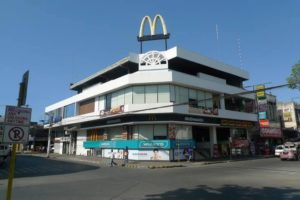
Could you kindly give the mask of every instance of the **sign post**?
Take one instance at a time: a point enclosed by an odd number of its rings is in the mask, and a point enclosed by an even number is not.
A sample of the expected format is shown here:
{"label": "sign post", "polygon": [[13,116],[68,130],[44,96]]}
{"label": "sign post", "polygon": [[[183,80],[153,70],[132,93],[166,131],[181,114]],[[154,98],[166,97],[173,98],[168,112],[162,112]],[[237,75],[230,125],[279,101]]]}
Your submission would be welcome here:
{"label": "sign post", "polygon": [[4,135],[4,139],[6,142],[13,143],[12,150],[12,155],[11,155],[9,171],[7,191],[6,196],[6,200],[11,200],[13,182],[15,166],[16,154],[16,144],[18,144],[26,142],[28,138],[28,134],[31,117],[31,108],[22,108],[21,106],[26,105],[27,88],[29,76],[29,71],[26,71],[23,76],[22,83],[21,81],[19,91],[18,102],[17,107],[11,106],[6,106],[5,120],[5,124]]}

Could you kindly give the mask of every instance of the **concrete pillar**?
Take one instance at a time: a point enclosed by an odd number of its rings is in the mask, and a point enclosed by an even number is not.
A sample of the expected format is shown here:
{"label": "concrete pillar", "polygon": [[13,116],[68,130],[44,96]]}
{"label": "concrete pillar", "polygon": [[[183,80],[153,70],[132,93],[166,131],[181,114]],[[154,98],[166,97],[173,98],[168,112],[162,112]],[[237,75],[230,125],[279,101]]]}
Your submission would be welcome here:
{"label": "concrete pillar", "polygon": [[210,156],[212,159],[213,155],[213,150],[214,144],[217,144],[217,137],[216,126],[213,126],[209,128],[210,140]]}

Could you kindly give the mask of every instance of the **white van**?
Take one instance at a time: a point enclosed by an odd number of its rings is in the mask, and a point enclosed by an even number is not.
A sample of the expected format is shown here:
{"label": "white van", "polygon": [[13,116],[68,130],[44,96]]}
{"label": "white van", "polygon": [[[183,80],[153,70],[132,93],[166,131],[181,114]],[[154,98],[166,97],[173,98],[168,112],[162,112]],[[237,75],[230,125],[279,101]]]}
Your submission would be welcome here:
{"label": "white van", "polygon": [[7,144],[0,144],[0,157],[5,159],[5,158],[9,156],[11,151],[10,146]]}

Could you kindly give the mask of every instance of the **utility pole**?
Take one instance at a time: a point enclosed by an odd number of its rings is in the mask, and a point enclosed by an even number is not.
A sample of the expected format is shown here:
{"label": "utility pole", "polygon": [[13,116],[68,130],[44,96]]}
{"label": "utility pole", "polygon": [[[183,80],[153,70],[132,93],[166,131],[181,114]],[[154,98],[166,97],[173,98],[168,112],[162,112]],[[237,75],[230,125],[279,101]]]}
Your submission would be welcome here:
{"label": "utility pole", "polygon": [[[6,200],[11,200],[12,189],[13,183],[14,173],[16,157],[16,144],[13,144],[12,147],[12,153],[10,161],[9,175],[8,179],[8,183],[6,196]],[[18,101],[17,106],[20,107],[27,104],[26,103],[27,90],[29,75],[29,71],[26,71],[23,76],[22,82],[20,83]]]}

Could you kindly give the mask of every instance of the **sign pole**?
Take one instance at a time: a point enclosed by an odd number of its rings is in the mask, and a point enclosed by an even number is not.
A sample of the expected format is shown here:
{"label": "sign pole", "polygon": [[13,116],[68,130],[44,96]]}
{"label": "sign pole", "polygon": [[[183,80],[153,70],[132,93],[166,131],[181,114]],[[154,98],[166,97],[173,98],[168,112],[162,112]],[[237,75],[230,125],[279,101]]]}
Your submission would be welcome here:
{"label": "sign pole", "polygon": [[[10,161],[10,166],[9,170],[8,183],[6,196],[6,200],[11,200],[12,189],[13,183],[14,174],[16,157],[16,144],[13,144],[12,147],[12,153]],[[29,71],[26,71],[23,76],[23,79],[21,83],[20,84],[19,93],[18,102],[17,106],[20,107],[23,105],[25,105],[26,100],[27,88],[29,75]]]}

